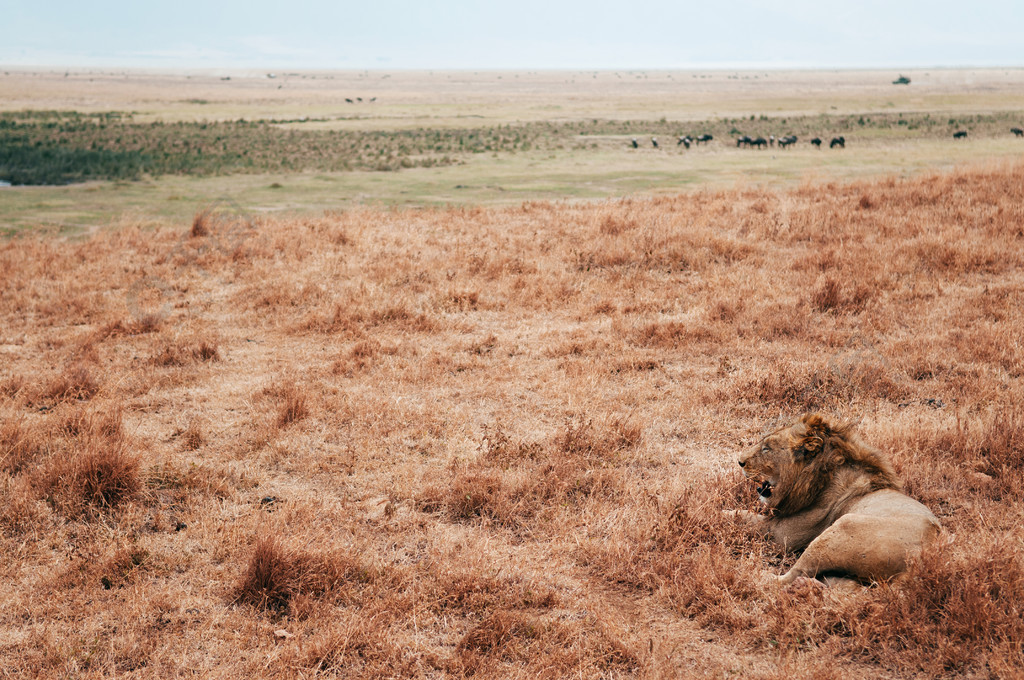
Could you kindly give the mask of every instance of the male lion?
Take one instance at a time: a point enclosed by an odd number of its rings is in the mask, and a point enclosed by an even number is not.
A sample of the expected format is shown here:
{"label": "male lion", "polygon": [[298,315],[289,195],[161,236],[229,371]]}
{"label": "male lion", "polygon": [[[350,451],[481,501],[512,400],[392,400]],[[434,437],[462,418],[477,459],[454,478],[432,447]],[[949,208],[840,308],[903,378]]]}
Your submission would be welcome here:
{"label": "male lion", "polygon": [[738,461],[747,477],[761,482],[758,488],[760,499],[769,509],[768,517],[742,511],[738,514],[789,550],[804,550],[793,567],[777,580],[786,585],[801,577],[821,578],[831,585],[853,585],[854,581],[880,581],[896,577],[905,570],[908,559],[939,536],[940,522],[925,506],[902,493],[902,485],[884,456],[853,437],[853,423],[833,425],[817,414],[804,414],[793,424],[769,434],[753,449],[743,454]]}

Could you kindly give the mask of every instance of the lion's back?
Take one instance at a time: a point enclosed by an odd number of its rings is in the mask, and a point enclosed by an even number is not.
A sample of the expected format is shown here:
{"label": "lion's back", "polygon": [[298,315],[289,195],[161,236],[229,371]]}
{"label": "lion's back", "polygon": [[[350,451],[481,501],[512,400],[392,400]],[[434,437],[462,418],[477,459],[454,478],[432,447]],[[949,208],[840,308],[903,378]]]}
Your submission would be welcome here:
{"label": "lion's back", "polygon": [[895,489],[881,489],[865,495],[854,501],[849,508],[848,512],[889,518],[918,517],[939,524],[938,520],[929,508],[902,492]]}
{"label": "lion's back", "polygon": [[848,514],[881,518],[884,522],[885,530],[894,540],[912,550],[919,550],[936,538],[941,530],[941,524],[932,511],[920,502],[899,491],[892,489],[884,489],[866,495],[851,504]]}

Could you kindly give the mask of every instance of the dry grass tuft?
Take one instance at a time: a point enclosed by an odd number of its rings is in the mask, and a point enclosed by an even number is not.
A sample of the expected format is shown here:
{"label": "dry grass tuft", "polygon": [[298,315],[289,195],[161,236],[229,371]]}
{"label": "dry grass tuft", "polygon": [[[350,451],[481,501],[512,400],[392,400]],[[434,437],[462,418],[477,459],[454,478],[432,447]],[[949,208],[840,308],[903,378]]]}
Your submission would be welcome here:
{"label": "dry grass tuft", "polygon": [[1024,416],[1015,408],[1004,404],[988,416],[973,422],[958,421],[956,429],[945,432],[936,437],[933,446],[961,463],[998,478],[1019,477],[1024,471]]}
{"label": "dry grass tuft", "polygon": [[0,396],[13,401],[17,399],[28,387],[29,383],[23,375],[10,375],[0,378]]}
{"label": "dry grass tuft", "polygon": [[0,491],[3,497],[3,502],[0,506],[0,536],[8,535],[15,537],[37,534],[53,529],[49,522],[49,509],[44,502],[40,500],[30,480],[19,477],[14,479],[7,478],[0,482]]}
{"label": "dry grass tuft", "polygon": [[25,469],[44,455],[47,449],[47,443],[38,426],[27,425],[24,416],[5,416],[0,423],[0,470],[9,473],[17,473]]}
{"label": "dry grass tuft", "polygon": [[128,452],[125,444],[102,439],[92,439],[85,442],[68,457],[50,460],[40,472],[39,484],[47,498],[52,500],[56,507],[66,514],[76,516],[89,511],[113,509],[135,498],[142,487],[139,458]]}
{"label": "dry grass tuft", "polygon": [[203,423],[197,418],[193,417],[189,421],[186,427],[181,433],[181,438],[183,446],[186,450],[195,451],[202,447],[207,441],[203,431]]}
{"label": "dry grass tuft", "polygon": [[319,674],[336,674],[353,677],[416,677],[417,663],[405,654],[403,649],[390,638],[387,628],[365,618],[355,617],[330,628],[326,633],[319,634],[310,641],[297,661],[297,666]]}
{"label": "dry grass tuft", "polygon": [[100,438],[113,443],[124,443],[126,436],[123,423],[124,409],[122,402],[107,403],[102,407],[86,407],[78,405],[63,408],[55,413],[52,422],[53,432],[62,437],[70,439],[79,439]]}
{"label": "dry grass tuft", "polygon": [[614,418],[600,428],[595,428],[592,419],[586,419],[580,414],[565,420],[564,429],[554,437],[553,444],[559,452],[571,456],[576,456],[610,462],[613,457],[622,452],[639,446],[642,441],[642,427],[637,423],[628,419]]}
{"label": "dry grass tuft", "polygon": [[264,609],[284,608],[295,594],[301,591],[303,576],[299,556],[296,552],[284,546],[277,536],[269,536],[259,540],[254,548],[245,574],[235,588],[235,600]]}
{"label": "dry grass tuft", "polygon": [[871,287],[863,284],[846,284],[840,279],[832,275],[826,275],[815,290],[812,297],[812,307],[820,312],[849,313],[858,313],[863,311],[873,294]]}
{"label": "dry grass tuft", "polygon": [[122,587],[133,579],[145,566],[150,559],[150,555],[148,551],[137,546],[119,548],[109,560],[102,566],[100,581],[103,587],[108,590],[115,587]]}
{"label": "dry grass tuft", "polygon": [[181,338],[166,342],[156,354],[150,359],[154,365],[166,367],[182,366],[197,362],[205,362],[221,360],[219,345],[216,340],[208,338]]}
{"label": "dry grass tuft", "polygon": [[79,400],[87,400],[95,396],[100,390],[100,384],[96,379],[90,369],[83,365],[71,365],[64,372],[53,378],[44,386],[39,395],[39,399],[61,402]]}
{"label": "dry grass tuft", "polygon": [[527,673],[548,673],[560,677],[584,676],[635,672],[640,668],[639,655],[593,619],[580,623],[564,623],[513,611],[498,610],[488,616],[471,629],[459,643],[459,669],[463,674],[488,676],[505,672],[509,664],[524,665]]}
{"label": "dry grass tuft", "polygon": [[316,552],[289,547],[279,535],[269,534],[259,539],[253,549],[246,571],[234,588],[233,600],[261,609],[283,612],[287,609],[294,615],[302,613],[302,607],[296,608],[296,602],[305,603],[308,598],[332,598],[347,602],[355,596],[352,591],[383,577],[375,570],[362,565],[347,554],[339,552]]}
{"label": "dry grass tuft", "polygon": [[141,315],[140,317],[123,326],[123,333],[130,335],[138,335],[157,332],[161,327],[163,321],[161,315],[150,313]]}
{"label": "dry grass tuft", "polygon": [[192,223],[189,233],[190,237],[195,238],[205,237],[209,235],[211,231],[213,216],[212,209],[206,208],[197,213],[194,217]]}
{"label": "dry grass tuft", "polygon": [[289,383],[281,390],[279,406],[277,411],[276,426],[282,428],[304,419],[310,415],[309,400],[305,388],[295,383]]}

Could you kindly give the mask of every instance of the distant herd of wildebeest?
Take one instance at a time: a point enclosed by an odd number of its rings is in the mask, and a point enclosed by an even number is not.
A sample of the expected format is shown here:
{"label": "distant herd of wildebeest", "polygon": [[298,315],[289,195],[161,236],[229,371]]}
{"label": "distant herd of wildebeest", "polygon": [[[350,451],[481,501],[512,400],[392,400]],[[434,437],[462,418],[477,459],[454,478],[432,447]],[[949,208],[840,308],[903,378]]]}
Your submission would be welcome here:
{"label": "distant herd of wildebeest", "polygon": [[[797,135],[790,135],[778,137],[771,135],[767,138],[762,136],[754,137],[744,135],[736,139],[737,148],[741,147],[754,148],[764,148],[773,147],[786,148],[797,143],[798,139]],[[693,144],[699,145],[713,140],[713,136],[709,134],[694,136],[687,134],[678,137],[677,146],[681,145],[688,149]],[[846,140],[844,136],[837,136],[832,138],[829,144],[830,148],[845,148]],[[958,130],[951,135],[955,139],[965,139],[968,134],[966,130]],[[1012,127],[1009,131],[1018,137],[1024,137],[1024,129],[1017,127]],[[814,137],[808,141],[817,148],[821,147],[823,140],[819,137]],[[632,148],[639,148],[639,141],[635,137],[631,139]],[[654,148],[659,148],[657,137],[651,137],[651,143]]]}

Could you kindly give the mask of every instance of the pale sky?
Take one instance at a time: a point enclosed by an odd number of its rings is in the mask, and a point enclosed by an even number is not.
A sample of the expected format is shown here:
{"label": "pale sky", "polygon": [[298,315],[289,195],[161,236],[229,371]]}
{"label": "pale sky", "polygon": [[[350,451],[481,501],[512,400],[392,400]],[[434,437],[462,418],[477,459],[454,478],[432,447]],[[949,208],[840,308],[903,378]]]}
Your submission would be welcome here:
{"label": "pale sky", "polygon": [[221,68],[402,69],[538,69],[907,67],[1024,66],[1024,0],[783,0],[772,2],[765,0],[519,0],[500,2],[461,0],[266,1],[254,0],[147,2],[116,0],[0,0],[0,64],[78,67]]}

